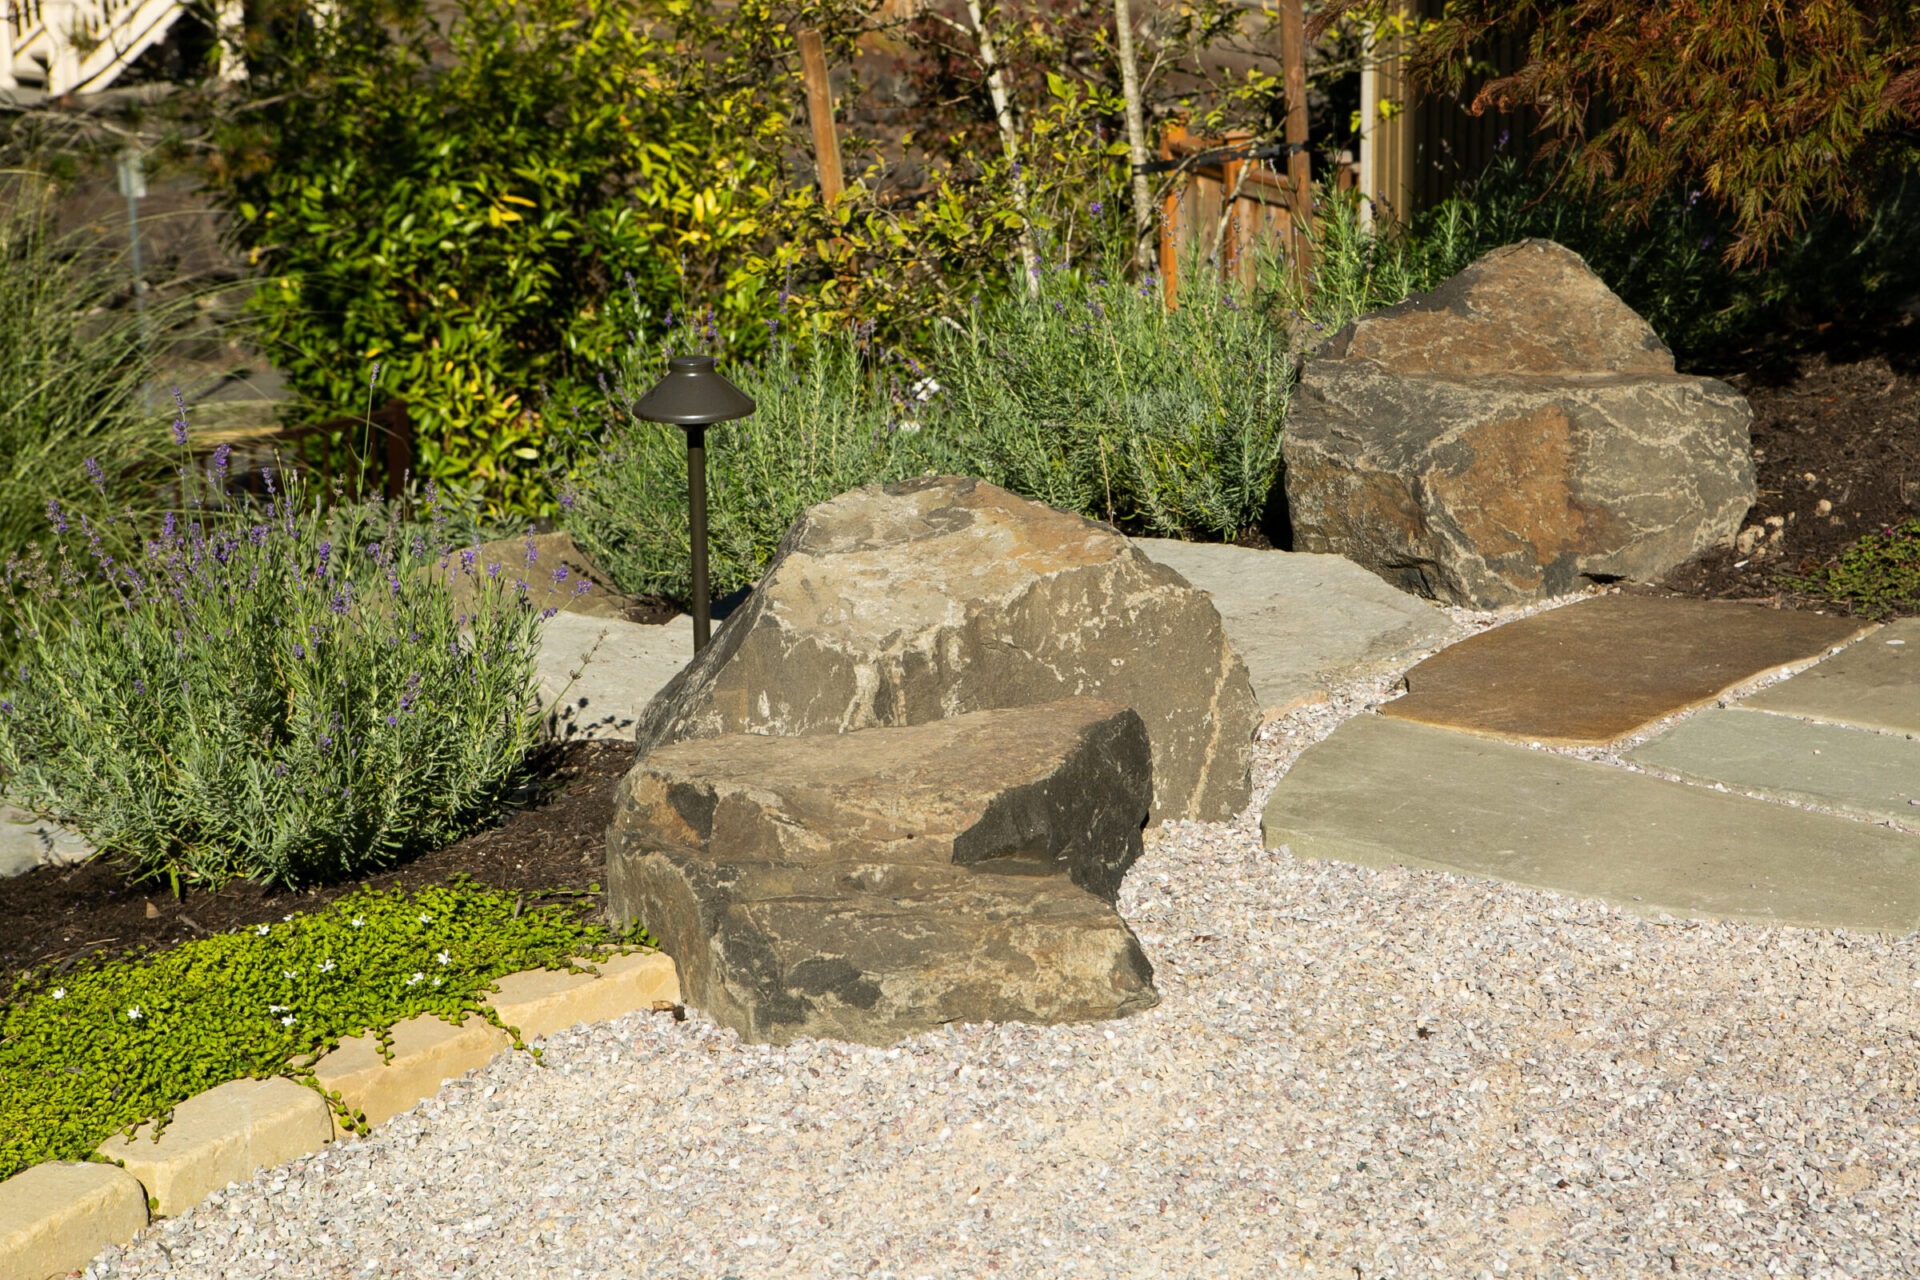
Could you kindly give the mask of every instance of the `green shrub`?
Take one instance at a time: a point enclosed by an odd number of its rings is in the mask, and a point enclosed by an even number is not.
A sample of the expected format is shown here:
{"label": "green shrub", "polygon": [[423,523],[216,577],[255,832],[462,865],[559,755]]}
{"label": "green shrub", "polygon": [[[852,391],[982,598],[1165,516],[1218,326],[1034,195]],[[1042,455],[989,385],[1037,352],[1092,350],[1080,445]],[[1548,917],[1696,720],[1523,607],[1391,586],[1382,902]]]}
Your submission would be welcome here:
{"label": "green shrub", "polygon": [[[78,831],[137,877],[216,885],[239,876],[289,886],[356,874],[459,835],[489,813],[519,771],[538,731],[531,678],[540,616],[525,599],[530,565],[478,565],[463,551],[457,572],[481,576],[475,617],[457,619],[446,586],[414,570],[457,554],[421,534],[402,535],[394,512],[375,507],[335,512],[305,500],[300,477],[263,468],[270,501],[227,498],[222,450],[187,521],[170,517],[134,560],[119,562],[104,548],[91,519],[69,520],[54,502],[55,550],[8,566],[4,591],[23,657],[0,682],[0,792]],[[198,481],[182,468],[182,486],[191,495]]]}
{"label": "green shrub", "polygon": [[1223,282],[1195,258],[1183,272],[1179,307],[1163,307],[1160,283],[1074,269],[1043,269],[1033,292],[1018,291],[975,310],[962,330],[936,330],[928,362],[942,389],[932,418],[943,469],[972,474],[1046,503],[1118,524],[1130,533],[1227,540],[1260,523],[1278,474],[1282,425],[1293,368],[1285,334],[1255,295]]}
{"label": "green shrub", "polygon": [[1782,585],[1846,606],[1854,613],[1878,621],[1894,614],[1920,614],[1920,519],[1911,519],[1861,538],[1835,560],[1807,574],[1783,576]]}
{"label": "green shrub", "polygon": [[[68,974],[28,975],[0,1008],[0,1181],[43,1160],[85,1160],[107,1137],[159,1116],[196,1094],[232,1080],[285,1074],[312,1083],[312,1064],[342,1038],[373,1031],[386,1051],[395,1022],[428,1013],[455,1023],[470,1012],[502,1024],[480,1001],[495,979],[524,969],[569,967],[569,960],[647,941],[637,929],[619,937],[581,920],[577,904],[526,905],[522,895],[458,885],[412,892],[360,890],[323,910],[179,945],[152,956],[83,965]],[[365,1121],[330,1099],[341,1121],[364,1132]]]}
{"label": "green shrub", "polygon": [[[916,377],[916,365],[902,360],[872,363],[862,335],[844,330],[797,342],[780,337],[762,361],[724,364],[721,372],[757,401],[752,417],[711,427],[706,432],[710,586],[717,596],[756,582],[783,536],[805,508],[861,485],[923,473],[937,455],[914,412],[922,406],[906,381]],[[576,474],[562,494],[563,522],[586,554],[628,593],[657,594],[681,601],[690,599],[690,537],[688,517],[686,435],[679,427],[634,419],[629,408],[665,370],[665,358],[701,337],[689,331],[655,360],[631,350],[617,384],[612,426],[575,437]]]}
{"label": "green shrub", "polygon": [[50,228],[46,189],[37,174],[0,174],[0,531],[0,564],[18,555],[46,529],[47,476],[78,474],[87,456],[108,460],[102,486],[83,495],[75,510],[99,522],[133,503],[150,512],[157,508],[154,480],[166,474],[161,427],[173,407],[158,384],[156,365],[179,314],[192,311],[190,299],[156,305],[143,320],[128,303],[125,267],[84,239],[57,237]]}
{"label": "green shrub", "polygon": [[417,437],[416,470],[448,490],[484,494],[499,515],[552,515],[552,495],[544,489],[547,419],[593,400],[593,373],[621,339],[608,302],[629,286],[659,315],[693,297],[716,306],[738,341],[752,339],[764,286],[721,261],[739,240],[756,234],[782,183],[751,143],[772,118],[759,92],[703,84],[720,70],[656,31],[651,0],[610,0],[585,7],[555,1],[464,0],[445,8],[348,0],[320,23],[292,7],[273,40],[249,51],[248,101],[223,116],[213,185],[263,278],[250,305],[262,341],[314,417],[363,411],[369,364],[381,363],[381,392],[406,399]]}

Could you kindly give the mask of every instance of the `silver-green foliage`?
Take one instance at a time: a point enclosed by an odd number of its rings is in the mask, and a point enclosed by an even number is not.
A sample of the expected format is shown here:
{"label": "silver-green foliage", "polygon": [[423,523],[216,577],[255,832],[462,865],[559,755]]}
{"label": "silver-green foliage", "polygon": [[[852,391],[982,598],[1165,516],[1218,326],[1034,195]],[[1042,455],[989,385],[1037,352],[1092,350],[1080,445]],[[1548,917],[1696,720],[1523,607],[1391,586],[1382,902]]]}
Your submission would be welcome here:
{"label": "silver-green foliage", "polygon": [[143,318],[127,301],[127,270],[90,241],[58,236],[52,231],[43,184],[35,174],[0,173],[0,563],[18,553],[43,532],[48,476],[78,475],[84,457],[106,461],[106,493],[81,495],[82,508],[98,518],[131,502],[153,509],[151,475],[164,475],[162,427],[174,405],[156,385],[156,363],[178,318],[193,311],[191,298],[155,303]]}
{"label": "silver-green foliage", "polygon": [[[912,412],[913,394],[900,385],[912,368],[902,363],[874,370],[866,363],[864,342],[856,335],[830,335],[802,344],[779,340],[759,364],[722,364],[722,372],[757,402],[753,416],[706,430],[710,585],[716,596],[753,583],[803,509],[859,486],[925,472],[936,453]],[[690,597],[690,532],[687,504],[687,440],[682,428],[637,420],[630,407],[665,367],[633,361],[622,375],[615,422],[600,435],[576,441],[576,476],[562,491],[563,523],[587,555],[629,593],[659,595],[683,601]]]}
{"label": "silver-green foliage", "polygon": [[[292,886],[353,876],[464,833],[492,810],[520,771],[538,733],[532,670],[541,616],[525,599],[532,564],[486,565],[417,531],[407,535],[390,509],[335,511],[303,500],[301,479],[267,472],[271,498],[262,505],[209,482],[183,522],[171,516],[130,562],[117,562],[95,523],[52,504],[54,549],[9,564],[4,579],[7,617],[17,631],[19,662],[0,676],[0,793],[79,832],[138,877],[214,885],[239,877]],[[416,570],[435,562],[480,582],[475,617],[460,619],[444,583]],[[181,487],[192,495],[199,481],[182,468]]]}
{"label": "silver-green foliage", "polygon": [[1119,524],[1132,533],[1227,540],[1260,522],[1278,476],[1282,426],[1293,369],[1285,331],[1275,326],[1257,294],[1226,282],[1196,258],[1183,273],[1178,308],[1167,310],[1157,280],[1134,282],[1083,269],[1044,269],[1033,285],[976,310],[962,330],[937,330],[930,364],[943,388],[933,420],[946,465],[1058,507]]}

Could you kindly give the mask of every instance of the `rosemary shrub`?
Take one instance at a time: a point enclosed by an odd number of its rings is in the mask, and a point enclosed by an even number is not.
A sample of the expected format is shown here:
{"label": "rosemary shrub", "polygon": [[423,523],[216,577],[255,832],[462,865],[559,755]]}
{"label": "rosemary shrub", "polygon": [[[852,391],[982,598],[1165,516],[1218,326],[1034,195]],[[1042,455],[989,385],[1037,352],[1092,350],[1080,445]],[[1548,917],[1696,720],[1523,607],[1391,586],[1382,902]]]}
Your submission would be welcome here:
{"label": "rosemary shrub", "polygon": [[[477,565],[475,551],[428,545],[437,496],[427,491],[429,522],[406,534],[399,512],[378,506],[336,511],[306,499],[300,476],[264,467],[265,501],[228,495],[224,450],[201,477],[180,468],[188,518],[168,517],[131,563],[116,561],[95,522],[48,502],[54,545],[9,563],[0,586],[17,639],[18,664],[0,675],[0,794],[77,831],[136,878],[215,886],[239,877],[286,887],[356,876],[462,835],[491,813],[518,777],[538,732],[533,667],[542,615],[526,599],[533,563]],[[478,580],[474,616],[457,616],[445,584],[417,570],[432,560]],[[174,435],[185,443],[184,410]],[[96,487],[102,470],[86,460]]]}

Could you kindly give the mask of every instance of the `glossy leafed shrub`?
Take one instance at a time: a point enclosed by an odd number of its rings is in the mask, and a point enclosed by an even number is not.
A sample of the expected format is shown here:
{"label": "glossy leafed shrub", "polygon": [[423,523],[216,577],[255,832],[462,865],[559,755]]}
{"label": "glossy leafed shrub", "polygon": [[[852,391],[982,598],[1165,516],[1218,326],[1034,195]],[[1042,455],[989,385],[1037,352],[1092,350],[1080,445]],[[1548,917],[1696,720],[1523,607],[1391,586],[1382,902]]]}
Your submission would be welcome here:
{"label": "glossy leafed shrub", "polygon": [[[116,562],[92,521],[67,518],[59,501],[48,502],[53,549],[10,564],[1,583],[20,658],[0,676],[0,794],[76,830],[137,877],[214,886],[238,877],[293,886],[350,877],[461,835],[492,812],[516,779],[538,731],[532,671],[541,617],[525,596],[535,563],[492,564],[403,528],[397,512],[376,507],[332,511],[308,498],[298,475],[264,469],[265,500],[226,496],[223,452],[202,481],[182,469],[183,487],[203,489],[183,522],[169,516],[132,562]],[[458,617],[447,586],[416,570],[435,561],[479,581],[474,616]]]}

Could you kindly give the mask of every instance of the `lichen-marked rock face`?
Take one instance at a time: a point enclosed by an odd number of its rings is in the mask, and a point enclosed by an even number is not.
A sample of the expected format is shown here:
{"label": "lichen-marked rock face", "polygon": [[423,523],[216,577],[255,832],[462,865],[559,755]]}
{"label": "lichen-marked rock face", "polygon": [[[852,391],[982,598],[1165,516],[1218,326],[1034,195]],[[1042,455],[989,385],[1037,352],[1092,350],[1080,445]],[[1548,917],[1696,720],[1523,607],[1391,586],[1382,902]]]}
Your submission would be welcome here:
{"label": "lichen-marked rock face", "polygon": [[1115,702],[1076,697],[1034,707],[973,713],[920,726],[797,738],[736,734],[663,745],[638,763],[618,789],[608,841],[609,910],[618,922],[642,921],[675,959],[686,1000],[750,1040],[783,1043],[804,1034],[883,1044],[951,1022],[1058,1022],[1117,1017],[1157,1003],[1149,965],[1135,937],[1111,905],[1127,868],[1140,855],[1151,786],[1150,750],[1140,717]]}
{"label": "lichen-marked rock face", "polygon": [[1287,495],[1297,550],[1343,554],[1406,590],[1459,605],[1488,609],[1574,591],[1594,581],[1656,579],[1708,547],[1729,541],[1755,498],[1747,403],[1722,382],[1675,374],[1671,355],[1655,334],[1568,250],[1537,239],[1494,251],[1431,293],[1359,319],[1331,339],[1303,372],[1283,439]]}
{"label": "lichen-marked rock face", "polygon": [[1141,553],[1112,528],[1026,500],[989,484],[963,477],[931,477],[852,491],[803,513],[751,597],[693,663],[640,712],[635,732],[642,756],[669,742],[737,732],[790,736],[920,724],[977,710],[1026,706],[1080,694],[1108,698],[1135,709],[1145,724],[1153,755],[1153,819],[1226,820],[1245,806],[1250,793],[1248,770],[1258,711],[1244,666],[1232,651],[1210,599]]}

